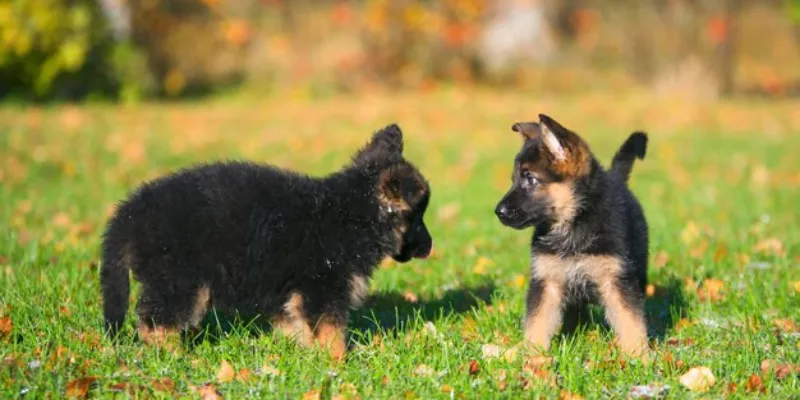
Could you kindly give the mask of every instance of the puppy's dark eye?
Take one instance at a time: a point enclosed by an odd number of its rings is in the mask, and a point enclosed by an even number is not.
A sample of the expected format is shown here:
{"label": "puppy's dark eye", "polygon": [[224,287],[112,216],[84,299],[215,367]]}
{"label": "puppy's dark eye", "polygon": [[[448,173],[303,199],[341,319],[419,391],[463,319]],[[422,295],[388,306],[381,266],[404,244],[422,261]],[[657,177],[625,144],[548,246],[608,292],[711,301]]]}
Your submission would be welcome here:
{"label": "puppy's dark eye", "polygon": [[536,184],[538,182],[537,180],[530,171],[526,170],[522,171],[522,177],[528,185],[532,186]]}

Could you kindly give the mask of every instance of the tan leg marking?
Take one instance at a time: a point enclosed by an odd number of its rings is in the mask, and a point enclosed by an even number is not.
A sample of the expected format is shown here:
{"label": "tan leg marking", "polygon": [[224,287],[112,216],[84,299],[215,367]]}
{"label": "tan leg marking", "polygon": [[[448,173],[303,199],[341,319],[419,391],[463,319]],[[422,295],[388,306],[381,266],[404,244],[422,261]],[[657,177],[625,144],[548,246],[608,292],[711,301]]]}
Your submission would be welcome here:
{"label": "tan leg marking", "polygon": [[528,310],[528,315],[525,321],[524,332],[526,343],[545,350],[549,349],[551,339],[558,329],[562,319],[563,287],[555,282],[544,281],[541,297],[538,307],[534,310]]}
{"label": "tan leg marking", "polygon": [[146,344],[159,347],[163,347],[169,350],[177,350],[180,340],[180,331],[177,329],[161,326],[149,327],[145,324],[139,323],[137,330],[139,339]]}
{"label": "tan leg marking", "polygon": [[307,346],[311,345],[313,337],[311,327],[305,317],[303,310],[303,300],[301,295],[297,293],[292,293],[283,308],[284,314],[273,319],[272,324],[276,331],[296,340],[301,344]]}
{"label": "tan leg marking", "polygon": [[648,343],[646,324],[642,309],[633,309],[624,301],[616,283],[621,266],[617,258],[609,257],[594,256],[586,260],[594,266],[592,273],[592,278],[597,285],[601,301],[604,306],[607,320],[614,330],[617,336],[618,342],[622,350],[629,355],[638,357],[645,356],[649,348]]}
{"label": "tan leg marking", "polygon": [[197,327],[205,316],[208,310],[210,302],[210,290],[208,286],[203,286],[198,289],[196,295],[195,304],[192,311],[189,321],[189,325],[192,327]]}
{"label": "tan leg marking", "polygon": [[316,327],[315,334],[315,342],[327,349],[332,357],[338,361],[343,359],[346,352],[346,342],[345,344],[346,327],[336,323],[331,322],[325,318],[323,318]]}
{"label": "tan leg marking", "polygon": [[369,284],[367,279],[364,275],[354,274],[350,280],[350,306],[353,308],[358,308],[362,306],[368,294],[369,290]]}

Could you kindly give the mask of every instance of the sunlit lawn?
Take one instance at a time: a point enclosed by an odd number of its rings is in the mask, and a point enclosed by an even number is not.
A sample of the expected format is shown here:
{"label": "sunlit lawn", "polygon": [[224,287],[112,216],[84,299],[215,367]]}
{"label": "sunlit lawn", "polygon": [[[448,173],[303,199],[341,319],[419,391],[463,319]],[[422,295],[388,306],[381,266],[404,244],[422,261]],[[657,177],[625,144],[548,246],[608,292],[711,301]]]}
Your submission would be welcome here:
{"label": "sunlit lawn", "polygon": [[[329,98],[236,98],[179,104],[52,106],[40,108],[0,106],[0,359],[0,397],[56,398],[89,389],[92,397],[112,397],[121,391],[139,397],[197,396],[203,384],[210,383],[226,398],[257,397],[418,398],[509,398],[545,396],[624,397],[637,385],[666,384],[670,398],[697,396],[678,381],[691,367],[708,366],[717,380],[706,395],[793,397],[800,391],[799,371],[762,369],[762,360],[774,360],[772,364],[800,364],[800,158],[800,102],[739,101],[704,105],[634,96],[616,97],[589,94],[567,98],[495,91],[445,92]],[[432,183],[433,197],[426,219],[437,244],[433,258],[401,265],[387,263],[375,274],[369,302],[351,318],[351,352],[343,366],[332,365],[322,351],[300,349],[288,341],[252,332],[247,323],[207,317],[207,335],[186,343],[180,355],[141,346],[132,339],[116,347],[102,337],[97,263],[100,234],[114,204],[141,181],[195,162],[235,158],[264,161],[318,175],[339,168],[375,129],[397,121],[405,131],[407,157],[416,162]],[[577,336],[557,339],[546,361],[518,351],[528,266],[530,233],[505,229],[493,215],[493,207],[508,186],[512,159],[521,141],[509,128],[514,121],[534,118],[543,111],[583,134],[604,163],[632,129],[648,129],[651,137],[648,159],[635,165],[631,184],[646,209],[651,233],[650,294],[646,307],[657,361],[647,366],[617,356],[607,328],[596,323]],[[236,373],[220,367],[225,360]]]}

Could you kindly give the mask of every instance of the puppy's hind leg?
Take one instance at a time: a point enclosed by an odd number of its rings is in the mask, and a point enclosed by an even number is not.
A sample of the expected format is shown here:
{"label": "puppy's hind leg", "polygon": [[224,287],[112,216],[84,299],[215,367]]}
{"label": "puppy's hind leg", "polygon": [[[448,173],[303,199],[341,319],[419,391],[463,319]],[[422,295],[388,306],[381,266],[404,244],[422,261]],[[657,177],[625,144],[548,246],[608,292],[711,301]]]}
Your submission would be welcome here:
{"label": "puppy's hind leg", "polygon": [[172,291],[167,292],[161,288],[158,290],[145,286],[137,306],[137,311],[139,318],[138,333],[140,340],[148,344],[157,345],[164,345],[168,348],[174,348],[182,330],[189,327],[197,327],[207,311],[210,304],[210,290],[208,286],[202,285],[192,285],[185,288],[172,287]]}

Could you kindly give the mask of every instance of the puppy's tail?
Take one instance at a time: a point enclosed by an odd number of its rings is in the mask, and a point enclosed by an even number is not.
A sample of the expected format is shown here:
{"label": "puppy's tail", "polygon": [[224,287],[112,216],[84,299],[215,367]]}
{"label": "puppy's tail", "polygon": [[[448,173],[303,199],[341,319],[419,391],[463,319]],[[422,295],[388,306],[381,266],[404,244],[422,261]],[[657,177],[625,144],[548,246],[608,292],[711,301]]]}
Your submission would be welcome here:
{"label": "puppy's tail", "polygon": [[125,263],[131,261],[130,257],[127,257],[125,252],[124,247],[119,248],[109,242],[109,239],[107,235],[103,248],[103,252],[100,276],[100,284],[102,293],[106,333],[112,338],[116,336],[121,328],[128,310],[129,304],[130,284],[129,279],[129,266]]}
{"label": "puppy's tail", "polygon": [[616,153],[612,161],[611,170],[623,178],[623,181],[627,182],[635,159],[644,159],[646,153],[648,138],[645,132],[638,131],[631,134]]}

